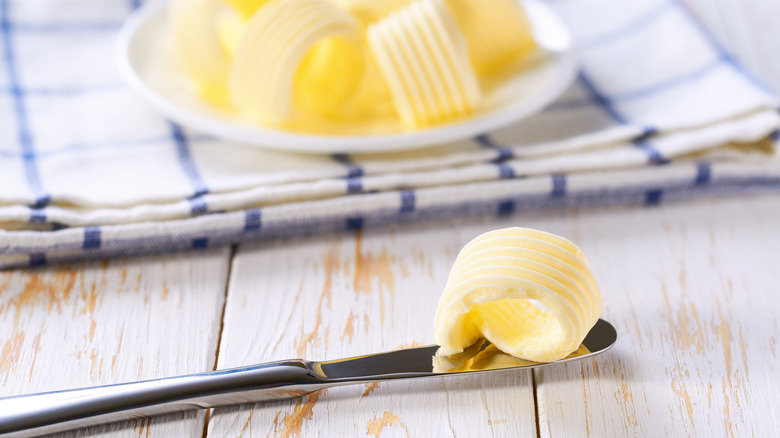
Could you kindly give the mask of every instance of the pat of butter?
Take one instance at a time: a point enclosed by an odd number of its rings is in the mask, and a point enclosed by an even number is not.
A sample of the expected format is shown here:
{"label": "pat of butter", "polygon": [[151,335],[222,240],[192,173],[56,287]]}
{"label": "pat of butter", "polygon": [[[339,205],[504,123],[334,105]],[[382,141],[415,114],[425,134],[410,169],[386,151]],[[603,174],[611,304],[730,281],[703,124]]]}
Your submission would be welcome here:
{"label": "pat of butter", "polygon": [[236,48],[245,28],[247,20],[240,14],[232,10],[227,9],[220,12],[216,22],[217,33],[220,43],[224,52],[228,54],[231,58],[235,54]]}
{"label": "pat of butter", "polygon": [[387,84],[402,124],[409,128],[417,128],[470,113],[478,104],[482,96],[477,77],[469,62],[465,41],[446,6],[442,0],[416,2],[393,13],[368,28],[368,41],[377,61],[379,69]]}
{"label": "pat of butter", "polygon": [[231,112],[254,124],[286,130],[316,134],[359,135],[401,132],[458,120],[478,112],[483,101],[482,84],[488,85],[500,67],[512,65],[534,48],[529,25],[517,0],[271,0],[171,0],[171,24],[174,47],[179,64],[201,98],[224,111]]}
{"label": "pat of butter", "polygon": [[174,0],[171,4],[171,25],[173,32],[173,43],[179,64],[196,85],[200,94],[206,96],[217,94],[224,90],[227,79],[230,60],[228,55],[223,48],[214,21],[219,14],[221,4],[219,0]]}
{"label": "pat of butter", "polygon": [[525,56],[535,50],[536,46],[532,37],[531,27],[522,7],[517,0],[446,0],[447,5],[452,14],[455,21],[464,35],[468,46],[470,58],[474,67],[479,74],[491,74],[513,60]]}
{"label": "pat of butter", "polygon": [[235,11],[245,18],[249,18],[255,12],[264,4],[270,0],[222,0]]}
{"label": "pat of butter", "polygon": [[327,0],[273,0],[259,9],[248,22],[237,46],[229,74],[228,87],[233,103],[249,120],[263,123],[268,126],[277,126],[292,116],[293,82],[300,63],[309,50],[317,43],[331,37],[352,38],[356,43],[359,39],[359,26],[356,20],[344,10]]}
{"label": "pat of butter", "polygon": [[360,20],[364,25],[368,25],[405,6],[414,0],[334,0],[337,4],[346,9],[354,16]]}
{"label": "pat of butter", "polygon": [[535,362],[550,362],[564,358],[578,349],[584,338],[599,318],[602,306],[601,295],[585,256],[573,243],[561,237],[541,231],[524,228],[510,228],[488,232],[475,238],[462,249],[455,262],[437,308],[434,336],[435,342],[440,345],[439,355],[451,356],[462,352],[483,337],[500,350],[514,357]]}

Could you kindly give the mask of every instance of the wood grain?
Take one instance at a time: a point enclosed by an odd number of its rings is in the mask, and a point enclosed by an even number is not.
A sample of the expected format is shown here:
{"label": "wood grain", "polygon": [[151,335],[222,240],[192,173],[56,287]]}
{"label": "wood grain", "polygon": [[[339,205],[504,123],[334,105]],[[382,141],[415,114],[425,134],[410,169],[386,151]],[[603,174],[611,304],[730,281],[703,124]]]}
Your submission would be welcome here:
{"label": "wood grain", "polygon": [[[442,227],[416,226],[406,231],[383,230],[241,246],[234,258],[218,366],[229,367],[276,359],[300,357],[316,360],[332,359],[431,343],[436,304],[456,253],[473,233],[460,233],[457,226],[447,225]],[[209,421],[208,432],[212,436],[421,436],[476,436],[485,433],[535,435],[535,421],[530,373],[520,372],[397,382],[336,388],[302,399],[216,411]]]}
{"label": "wood grain", "polygon": [[[604,317],[615,323],[621,336],[617,348],[595,360],[546,369],[536,373],[541,436],[654,436],[662,434],[702,436],[770,436],[778,425],[774,412],[780,404],[773,385],[757,383],[777,381],[780,375],[776,361],[780,306],[775,285],[767,281],[779,267],[780,236],[773,227],[780,210],[780,201],[775,196],[698,202],[652,208],[593,210],[565,213],[534,214],[481,221],[460,221],[434,226],[415,225],[400,231],[375,230],[356,237],[347,235],[246,246],[235,257],[219,366],[231,366],[287,357],[330,359],[429,341],[435,303],[457,249],[470,238],[490,229],[519,225],[544,229],[576,240],[590,259],[605,294]],[[535,436],[531,385],[526,373],[503,373],[496,376],[337,389],[301,400],[215,412],[208,429],[213,436],[318,436],[368,434],[406,435],[505,436]]]}
{"label": "wood grain", "polygon": [[[616,324],[621,338],[613,350],[595,360],[545,369],[535,374],[517,372],[337,388],[302,399],[215,410],[206,424],[205,411],[94,428],[77,435],[189,437],[208,436],[537,436],[551,436],[773,436],[780,429],[777,356],[780,337],[780,301],[774,275],[780,270],[780,234],[776,230],[780,198],[758,197],[655,207],[523,214],[501,219],[463,220],[242,245],[233,260],[226,304],[224,295],[230,255],[229,249],[0,273],[0,396],[174,375],[211,369],[216,357],[223,302],[226,306],[218,360],[220,368],[284,358],[330,359],[430,343],[435,305],[457,250],[471,238],[487,230],[515,225],[539,228],[563,235],[579,243],[590,259],[605,296],[604,317]],[[750,71],[780,90],[780,3],[769,0],[683,0],[721,42]]]}
{"label": "wood grain", "polygon": [[[370,258],[379,260],[388,247],[397,258],[390,266],[419,279],[406,281],[407,288],[440,291],[457,244],[489,229],[518,224],[561,233],[580,243],[593,264],[605,292],[605,316],[617,325],[621,338],[615,350],[593,361],[542,370],[536,376],[540,436],[770,436],[777,430],[780,404],[773,386],[780,378],[776,361],[780,306],[773,278],[780,250],[774,219],[780,212],[780,201],[772,197],[691,203],[650,209],[616,209],[526,216],[480,223],[462,222],[439,229],[412,227],[384,238],[372,233]],[[360,295],[366,281],[357,276],[350,286],[348,269],[332,278],[319,272],[329,270],[328,251],[341,261],[352,243],[351,238],[332,238],[325,248],[314,242],[278,243],[273,255],[259,247],[245,247],[235,265],[236,279],[228,301],[228,309],[254,302],[253,308],[267,308],[269,300],[255,296],[247,302],[243,276],[262,265],[279,267],[262,271],[272,278],[287,270],[311,274],[279,284],[255,287],[255,291],[293,290],[300,281],[295,297],[277,297],[274,302],[286,303],[283,316],[286,328],[298,335],[273,334],[274,344],[223,350],[226,363],[238,364],[256,354],[265,359],[286,355],[330,358],[374,350],[371,336],[384,347],[403,342],[399,335],[414,340],[429,337],[430,328],[407,322],[400,331],[394,322],[409,319],[404,314],[389,317],[377,332],[371,325],[390,303],[394,309],[409,302],[403,293]],[[357,402],[361,389],[342,389],[337,399],[333,392],[297,402],[218,413],[208,429],[216,435],[268,434],[277,436],[355,434],[366,424],[366,435],[442,435],[441,420],[416,404],[418,392],[409,397],[411,409],[398,414],[398,395],[411,387],[397,384],[376,391],[385,400],[368,408]],[[780,4],[766,0],[685,0],[686,4],[748,71],[780,90],[780,29],[776,25]],[[455,435],[533,436],[536,432],[525,427],[533,417],[525,411],[519,421],[499,430],[488,414],[529,388],[526,376],[519,391],[507,390],[505,382],[480,382],[460,397],[444,398],[448,424]],[[417,305],[408,311],[429,322],[435,307],[426,295],[416,294]],[[227,334],[240,332],[247,323],[234,315],[226,320],[226,344],[233,344]],[[399,239],[424,248],[420,259],[399,245]],[[323,285],[336,278],[338,294],[309,283],[314,276]],[[498,397],[492,405],[477,406],[486,390]],[[294,260],[305,260],[315,266],[299,269],[294,266]],[[440,386],[413,386],[434,393]],[[347,260],[347,266],[361,264],[359,256]],[[322,261],[313,262],[303,254],[318,254]],[[443,403],[434,394],[425,403]],[[424,265],[435,266],[426,278]],[[359,337],[362,321],[366,337]]]}
{"label": "wood grain", "polygon": [[[8,271],[0,273],[0,384],[3,396],[154,378],[210,370],[214,365],[227,277],[229,248],[202,252],[110,261],[98,261],[44,269]],[[203,431],[204,411],[88,429],[88,434],[107,434],[114,437],[161,436],[199,436]]]}
{"label": "wood grain", "polygon": [[[780,400],[771,384],[756,384],[751,382],[778,382],[780,372],[776,363],[776,344],[779,334],[777,289],[770,278],[779,267],[780,244],[772,215],[777,215],[780,204],[774,197],[668,206],[651,211],[629,210],[615,212],[609,220],[585,214],[578,220],[582,238],[605,293],[606,314],[617,326],[622,339],[614,351],[590,364],[576,364],[537,373],[541,436],[604,436],[608,435],[769,436],[777,431]],[[686,4],[745,68],[776,89],[780,89],[780,33],[775,21],[780,15],[780,3],[763,0],[732,2],[724,0],[685,0]],[[627,275],[612,275],[627,270]]]}
{"label": "wood grain", "polygon": [[657,209],[618,210],[605,215],[587,213],[576,216],[571,223],[602,287],[605,305],[604,316],[618,328],[619,340],[615,348],[594,361],[544,369],[537,373],[541,436],[772,436],[779,426],[776,413],[780,403],[775,384],[780,378],[780,367],[777,363],[777,341],[780,337],[780,291],[772,278],[780,266],[780,239],[776,219],[780,213],[780,199],[774,197],[665,206]]}

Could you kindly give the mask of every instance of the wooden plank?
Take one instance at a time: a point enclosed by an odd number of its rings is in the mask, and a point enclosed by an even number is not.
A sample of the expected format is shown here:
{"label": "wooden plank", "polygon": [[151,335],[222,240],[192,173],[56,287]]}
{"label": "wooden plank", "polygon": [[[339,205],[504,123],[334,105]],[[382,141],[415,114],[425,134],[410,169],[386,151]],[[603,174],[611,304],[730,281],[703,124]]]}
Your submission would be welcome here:
{"label": "wooden plank", "polygon": [[[0,384],[3,396],[155,378],[211,370],[214,365],[231,250],[223,248],[199,252],[107,261],[94,261],[67,266],[0,272]],[[103,433],[113,437],[159,436],[201,436],[204,426],[205,411],[92,428],[89,433]]]}
{"label": "wooden plank", "polygon": [[[579,243],[590,259],[605,294],[605,317],[617,325],[621,338],[615,349],[594,361],[546,369],[536,374],[541,436],[689,435],[710,436],[770,435],[780,426],[774,413],[780,401],[772,384],[780,375],[776,359],[777,341],[780,337],[780,303],[770,279],[779,266],[780,236],[775,230],[775,219],[780,213],[780,200],[768,197],[697,202],[660,207],[530,215],[501,220],[434,227],[414,226],[382,238],[382,230],[368,232],[354,256],[348,253],[361,242],[347,237],[275,243],[272,247],[249,246],[238,252],[229,296],[220,366],[231,366],[287,357],[335,358],[395,347],[407,340],[428,343],[436,299],[458,247],[482,231],[513,225],[531,226],[564,235]],[[504,373],[481,380],[443,380],[421,384],[409,382],[382,385],[372,392],[369,387],[339,389],[307,399],[217,412],[208,427],[213,436],[268,434],[272,436],[347,435],[379,432],[418,435],[484,435],[535,435],[526,374]],[[358,293],[365,285],[354,261],[366,257],[373,267],[386,253],[393,273],[392,288],[379,273],[368,296]],[[393,297],[384,304],[386,319],[381,323],[381,291]]]}
{"label": "wooden plank", "polygon": [[620,335],[616,348],[594,361],[544,369],[536,374],[541,436],[774,436],[779,427],[777,413],[780,401],[776,388],[780,373],[777,361],[777,343],[780,338],[780,305],[777,285],[772,280],[780,267],[780,234],[777,230],[777,219],[780,215],[780,198],[768,197],[666,206],[659,208],[615,210],[607,212],[584,212],[572,221],[572,232],[589,258],[604,293],[604,317],[615,324]]}
{"label": "wooden plank", "polygon": [[[541,436],[682,435],[715,436],[773,436],[778,426],[777,412],[780,400],[770,385],[780,377],[775,350],[780,331],[777,314],[780,309],[770,278],[777,269],[780,247],[773,217],[780,211],[780,202],[772,198],[749,199],[667,206],[658,209],[613,211],[607,216],[585,213],[578,219],[580,242],[590,257],[605,294],[605,315],[617,325],[621,339],[614,351],[590,363],[547,369],[537,374]],[[780,14],[780,3],[769,1],[685,0],[695,14],[747,69],[780,90],[780,59],[774,55],[780,48],[780,31],[772,19]]]}
{"label": "wooden plank", "polygon": [[[433,320],[438,299],[458,249],[479,231],[493,226],[480,223],[462,227],[451,224],[410,226],[401,231],[383,229],[354,234],[331,235],[240,246],[234,261],[226,308],[219,360],[219,368],[243,365],[278,359],[301,357],[318,360],[346,357],[432,342]],[[207,427],[210,436],[440,436],[481,436],[486,434],[530,436],[536,434],[531,378],[529,372],[512,372],[334,388],[307,398],[215,411]]]}

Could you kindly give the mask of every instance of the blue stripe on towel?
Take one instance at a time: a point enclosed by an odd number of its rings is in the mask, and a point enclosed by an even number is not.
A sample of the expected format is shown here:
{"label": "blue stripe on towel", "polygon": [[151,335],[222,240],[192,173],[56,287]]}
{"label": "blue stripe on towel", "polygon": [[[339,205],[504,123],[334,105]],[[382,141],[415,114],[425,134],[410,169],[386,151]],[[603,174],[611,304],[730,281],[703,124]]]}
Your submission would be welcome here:
{"label": "blue stripe on towel", "polygon": [[14,23],[14,31],[22,33],[36,33],[47,34],[70,33],[99,32],[97,33],[112,33],[118,31],[122,25],[122,21],[111,21],[109,22],[81,22],[59,23],[23,23],[25,22]]}
{"label": "blue stripe on towel", "polygon": [[[652,96],[666,91],[670,89],[688,84],[714,71],[719,67],[725,65],[725,60],[722,58],[718,58],[707,64],[690,72],[641,88],[614,94],[610,96],[609,101],[614,102],[630,101]],[[591,106],[592,105],[602,105],[604,104],[592,96],[584,99],[581,98],[557,101],[548,106],[545,111],[565,110]]]}
{"label": "blue stripe on towel", "polygon": [[514,157],[514,153],[511,149],[503,147],[497,149],[498,153],[498,155],[493,161],[493,162],[498,163],[500,163],[508,160],[513,158]]}
{"label": "blue stripe on towel", "polygon": [[[120,148],[124,149],[154,145],[171,141],[171,135],[166,136],[154,137],[146,138],[110,141],[94,143],[78,143],[70,144],[42,151],[36,151],[34,155],[36,158],[40,158],[59,155],[65,153],[93,150],[100,150],[112,148]],[[25,156],[23,152],[0,151],[0,157],[13,158],[22,158]],[[190,144],[196,141],[202,141],[213,140],[213,138],[208,136],[191,136],[186,139]],[[25,90],[25,97],[30,94]]]}
{"label": "blue stripe on towel", "polygon": [[82,245],[83,249],[95,249],[101,247],[101,229],[98,227],[86,227],[84,230],[84,240]]}
{"label": "blue stripe on towel", "polygon": [[180,126],[174,123],[170,122],[171,134],[176,147],[180,164],[184,172],[192,185],[195,197],[207,194],[209,191],[206,185],[198,171],[190,154],[188,141]]}
{"label": "blue stripe on towel", "polygon": [[197,238],[192,240],[192,248],[195,249],[202,249],[207,247],[208,245],[208,238]]}
{"label": "blue stripe on towel", "polygon": [[567,192],[567,180],[565,175],[561,174],[552,174],[552,182],[553,188],[550,196],[556,197],[565,196]]}
{"label": "blue stripe on towel", "polygon": [[497,214],[500,216],[510,215],[511,214],[515,211],[516,205],[514,201],[503,201],[499,203]]}
{"label": "blue stripe on towel", "polygon": [[[115,32],[119,30],[123,24],[122,21],[100,21],[96,22],[48,22],[39,23],[34,22],[30,23],[20,22],[14,24],[14,30],[18,32],[29,33],[46,33],[50,34],[63,33],[103,32]],[[137,10],[141,5],[141,0],[129,0],[129,7],[131,11]]]}
{"label": "blue stripe on towel", "polygon": [[26,107],[24,101],[24,91],[20,85],[13,48],[12,37],[12,28],[8,8],[8,0],[0,0],[0,30],[2,34],[4,50],[4,58],[11,96],[16,118],[19,142],[21,149],[24,171],[28,186],[34,197],[32,208],[42,208],[50,203],[51,197],[44,189],[40,179]]}
{"label": "blue stripe on towel", "polygon": [[29,267],[36,267],[45,265],[47,263],[45,254],[41,253],[33,253],[29,255]]}
{"label": "blue stripe on towel", "polygon": [[346,226],[347,230],[353,231],[358,230],[363,228],[364,224],[364,219],[360,217],[352,217],[346,219]]}
{"label": "blue stripe on towel", "polygon": [[697,164],[697,173],[694,182],[695,185],[704,185],[709,183],[712,179],[712,173],[711,164],[707,162],[701,162]]}
{"label": "blue stripe on towel", "polygon": [[347,188],[347,192],[350,194],[357,194],[363,192],[363,183],[362,178],[364,174],[363,168],[353,162],[351,158],[346,154],[339,153],[330,155],[337,162],[346,168],[347,172],[346,178]]}
{"label": "blue stripe on towel", "polygon": [[495,163],[500,163],[507,160],[514,158],[514,152],[510,148],[497,144],[493,138],[488,134],[481,134],[474,139],[478,144],[484,148],[489,149],[495,150],[497,152],[497,156],[492,160]]}
{"label": "blue stripe on towel", "polygon": [[693,82],[698,79],[705,76],[723,66],[724,66],[726,59],[722,57],[718,57],[700,67],[693,70],[655,84],[634,90],[618,93],[610,97],[614,101],[631,100],[643,98],[652,96],[667,90],[673,88]]}
{"label": "blue stripe on towel", "polygon": [[[115,84],[93,85],[89,85],[73,88],[25,88],[24,92],[25,96],[32,96],[44,98],[55,98],[81,96],[85,94],[105,92],[116,91],[123,91],[127,89],[125,85],[117,83]],[[5,94],[12,94],[13,90],[9,87],[5,86],[0,88],[0,93]],[[18,32],[18,27],[14,24],[14,31]]]}
{"label": "blue stripe on towel", "polygon": [[259,208],[245,211],[245,218],[244,231],[255,231],[260,229],[262,225],[262,212]]}
{"label": "blue stripe on towel", "polygon": [[347,187],[347,192],[350,194],[357,194],[363,192],[363,182],[361,177],[349,177],[346,179]]}
{"label": "blue stripe on towel", "polygon": [[658,189],[654,189],[646,192],[645,205],[652,206],[660,204],[662,196],[662,190]]}
{"label": "blue stripe on towel", "polygon": [[516,177],[516,174],[513,168],[504,162],[511,159],[514,157],[514,152],[509,148],[497,144],[492,137],[487,134],[483,134],[474,138],[474,141],[482,147],[486,149],[495,150],[497,154],[495,158],[490,161],[497,166],[500,179],[512,179]]}
{"label": "blue stripe on towel", "polygon": [[401,203],[400,212],[405,213],[413,212],[416,207],[416,193],[412,190],[404,190],[400,192]]}
{"label": "blue stripe on towel", "polygon": [[[615,121],[621,124],[629,124],[628,120],[618,112],[610,98],[600,91],[590,78],[586,75],[584,71],[579,72],[579,79],[594,101]],[[647,155],[649,163],[654,164],[662,164],[668,162],[657,149],[650,144],[647,139],[656,134],[657,130],[652,127],[645,127],[643,134],[632,143]]]}
{"label": "blue stripe on towel", "polygon": [[192,216],[196,216],[208,213],[208,206],[206,202],[202,196],[196,196],[189,198],[190,206],[190,212]]}
{"label": "blue stripe on towel", "polygon": [[683,14],[692,25],[707,42],[712,47],[717,51],[722,59],[737,70],[750,82],[757,88],[767,94],[777,99],[780,97],[776,91],[767,85],[741,66],[741,64],[728,52],[724,48],[708,29],[704,26],[702,22],[697,19],[685,3],[679,0],[674,1]]}
{"label": "blue stripe on towel", "polygon": [[499,171],[499,175],[500,179],[512,179],[516,177],[516,174],[514,169],[510,166],[504,163],[499,163],[497,164]]}
{"label": "blue stripe on towel", "polygon": [[333,159],[347,168],[347,178],[354,178],[361,177],[364,175],[364,171],[359,165],[355,164],[349,156],[345,154],[332,154]]}
{"label": "blue stripe on towel", "polygon": [[[368,211],[360,212],[375,225],[411,220],[451,217],[457,215],[468,215],[496,213],[507,214],[518,211],[560,208],[563,204],[574,207],[646,203],[653,204],[662,201],[678,201],[699,196],[730,195],[737,193],[763,193],[780,189],[780,178],[771,172],[764,175],[751,173],[725,176],[714,175],[710,184],[697,186],[690,180],[671,180],[666,182],[642,183],[605,190],[597,187],[578,191],[571,187],[565,198],[555,198],[543,193],[521,194],[511,198],[491,198],[489,192],[483,197],[464,202],[451,202],[441,205],[417,207],[414,213],[408,215],[390,214],[385,210]],[[10,254],[24,254],[27,258],[17,259],[0,259],[0,268],[48,262],[66,262],[87,257],[115,257],[123,255],[137,255],[153,252],[178,250],[192,247],[193,241],[204,237],[202,230],[173,235],[162,233],[137,237],[117,237],[109,241],[103,235],[103,244],[101,248],[88,251],[76,251],[82,248],[83,236],[71,233],[69,238],[47,246],[45,255],[40,246],[31,242],[27,244],[21,243]],[[345,220],[341,217],[325,213],[316,217],[280,219],[269,223],[267,237],[297,236],[308,227],[325,230],[343,229]],[[208,246],[240,242],[247,237],[241,227],[230,221],[221,221],[209,229]],[[364,221],[353,216],[352,228],[358,228]]]}
{"label": "blue stripe on towel", "polygon": [[599,106],[615,121],[621,124],[627,124],[628,122],[621,114],[617,112],[611,100],[599,90],[588,76],[581,70],[578,76],[579,81],[584,87],[590,96],[593,102],[594,102]]}
{"label": "blue stripe on towel", "polygon": [[172,138],[176,147],[179,162],[193,189],[193,195],[189,198],[191,215],[195,216],[204,214],[208,212],[208,206],[203,196],[209,193],[209,190],[197,169],[190,152],[188,140],[179,125],[169,121]]}
{"label": "blue stripe on towel", "polygon": [[39,224],[46,223],[46,215],[44,210],[40,208],[31,208],[30,211],[29,223],[34,223]]}
{"label": "blue stripe on towel", "polygon": [[658,150],[654,148],[651,144],[646,141],[642,140],[643,141],[634,140],[633,143],[636,147],[645,152],[648,157],[649,162],[652,164],[665,164],[669,163],[669,160],[665,159]]}

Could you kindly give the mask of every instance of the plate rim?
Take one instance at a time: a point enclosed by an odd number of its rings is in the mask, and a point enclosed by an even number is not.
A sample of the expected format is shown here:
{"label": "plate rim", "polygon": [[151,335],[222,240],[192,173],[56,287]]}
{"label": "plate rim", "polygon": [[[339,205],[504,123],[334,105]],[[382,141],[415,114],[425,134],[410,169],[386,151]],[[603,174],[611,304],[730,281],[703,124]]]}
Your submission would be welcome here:
{"label": "plate rim", "polygon": [[117,36],[115,48],[115,58],[121,75],[127,83],[165,116],[176,122],[200,132],[222,139],[260,148],[288,152],[316,154],[374,154],[406,151],[439,146],[474,137],[509,125],[538,113],[550,104],[566,90],[574,80],[579,66],[578,54],[570,31],[558,14],[548,5],[538,0],[521,0],[526,4],[543,12],[559,23],[571,43],[562,51],[554,51],[555,62],[560,65],[554,72],[554,77],[543,91],[525,99],[520,99],[496,111],[454,123],[406,133],[358,136],[338,136],[318,135],[288,132],[259,127],[242,126],[218,120],[178,104],[158,93],[147,82],[131,60],[130,51],[138,30],[145,24],[167,10],[168,3],[152,3],[137,10],[124,22]]}

